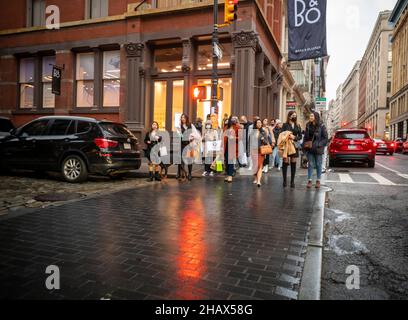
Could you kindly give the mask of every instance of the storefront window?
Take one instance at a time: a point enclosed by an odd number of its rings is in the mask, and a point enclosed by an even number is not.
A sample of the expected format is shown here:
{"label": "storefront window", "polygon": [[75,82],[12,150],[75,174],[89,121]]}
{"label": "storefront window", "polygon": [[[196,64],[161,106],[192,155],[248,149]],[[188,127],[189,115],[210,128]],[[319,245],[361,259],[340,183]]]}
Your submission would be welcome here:
{"label": "storefront window", "polygon": [[34,58],[26,58],[20,60],[20,73],[19,77],[20,89],[20,108],[34,108],[34,67],[35,63]]}
{"label": "storefront window", "polygon": [[[223,89],[223,101],[218,101],[219,115],[218,113],[219,121],[220,125],[224,115],[224,114],[231,115],[231,104],[232,82],[232,78],[223,78],[219,80],[219,84]],[[197,118],[206,119],[207,115],[211,113],[211,101],[205,101],[203,102],[197,102]],[[211,79],[201,79],[196,83],[199,85],[207,85],[207,96],[211,96]]]}
{"label": "storefront window", "polygon": [[92,107],[94,103],[94,53],[84,53],[77,55],[76,75],[77,85],[77,92],[76,90],[77,100],[76,98],[77,107]]}
{"label": "storefront window", "polygon": [[184,81],[182,80],[175,80],[177,81],[173,81],[173,89],[172,110],[172,129],[174,132],[178,126],[179,128],[181,115],[183,112],[183,97]]}
{"label": "storefront window", "polygon": [[[198,46],[197,63],[197,70],[212,70],[212,44],[202,45]],[[230,68],[230,62],[231,58],[232,46],[230,43],[223,43],[218,45],[222,51],[222,59],[219,59],[218,64],[218,69],[226,69]]]}
{"label": "storefront window", "polygon": [[52,92],[52,75],[53,65],[55,65],[55,60],[56,62],[55,56],[47,56],[42,58],[42,70],[43,102],[43,108],[54,108],[55,106],[55,97],[53,93]]}
{"label": "storefront window", "polygon": [[118,107],[120,103],[119,101],[120,97],[120,51],[108,51],[103,53],[103,107]]}
{"label": "storefront window", "polygon": [[154,101],[153,120],[158,122],[160,129],[162,129],[166,128],[166,102],[167,82],[165,81],[155,81],[154,84]]}
{"label": "storefront window", "polygon": [[155,49],[154,58],[154,65],[156,69],[157,67],[158,72],[166,73],[169,72],[182,72],[182,47],[174,47],[176,48],[171,48]]}

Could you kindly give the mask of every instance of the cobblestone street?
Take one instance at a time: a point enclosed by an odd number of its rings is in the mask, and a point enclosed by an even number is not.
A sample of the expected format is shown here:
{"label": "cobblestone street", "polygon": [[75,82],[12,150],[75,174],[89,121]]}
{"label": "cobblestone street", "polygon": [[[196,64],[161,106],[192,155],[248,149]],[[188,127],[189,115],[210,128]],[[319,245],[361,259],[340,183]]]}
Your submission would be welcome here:
{"label": "cobblestone street", "polygon": [[[190,183],[179,183],[173,179],[163,182],[121,191],[15,216],[9,215],[0,220],[0,297],[17,298],[120,299],[297,299],[311,214],[316,192],[306,192],[302,189],[282,191],[280,178],[275,175],[267,178],[262,189],[255,188],[248,177],[238,177],[233,185],[226,184],[220,179],[195,179]],[[46,266],[56,264],[61,270],[61,290],[49,291],[44,286]]]}

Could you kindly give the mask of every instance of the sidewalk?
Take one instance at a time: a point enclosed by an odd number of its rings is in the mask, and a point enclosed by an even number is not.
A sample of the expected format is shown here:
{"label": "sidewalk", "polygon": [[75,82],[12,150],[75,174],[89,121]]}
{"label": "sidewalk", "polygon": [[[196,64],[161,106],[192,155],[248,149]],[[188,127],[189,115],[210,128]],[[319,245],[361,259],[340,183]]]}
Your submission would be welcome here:
{"label": "sidewalk", "polygon": [[[315,202],[321,192],[312,191],[306,192],[299,177],[298,189],[282,191],[280,173],[275,172],[265,178],[263,187],[259,189],[253,185],[251,177],[237,176],[233,184],[225,184],[221,178],[208,178],[194,179],[189,183],[180,183],[173,179],[147,185],[56,207],[50,207],[0,221],[0,298],[71,299],[297,299],[303,270],[311,219]],[[45,268],[51,264],[59,266],[61,274],[61,290],[48,291],[45,287]]]}

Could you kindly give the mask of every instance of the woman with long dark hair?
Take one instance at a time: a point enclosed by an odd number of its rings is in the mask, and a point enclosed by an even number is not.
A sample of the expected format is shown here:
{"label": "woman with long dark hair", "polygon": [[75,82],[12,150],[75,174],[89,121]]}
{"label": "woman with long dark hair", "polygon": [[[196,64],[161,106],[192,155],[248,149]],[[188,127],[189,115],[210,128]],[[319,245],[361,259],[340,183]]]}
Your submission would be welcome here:
{"label": "woman with long dark hair", "polygon": [[162,138],[162,137],[158,135],[159,125],[157,121],[153,121],[151,125],[150,129],[146,134],[144,141],[147,147],[145,150],[145,153],[148,160],[149,176],[149,181],[153,181],[155,179],[156,181],[160,181],[161,179],[159,175],[160,168],[160,164],[154,164],[151,158],[151,152],[154,146],[161,142]]}
{"label": "woman with long dark hair", "polygon": [[309,121],[306,126],[305,134],[304,138],[303,147],[306,153],[308,160],[308,182],[307,187],[308,189],[312,188],[312,179],[314,168],[316,168],[317,178],[315,187],[318,189],[321,187],[320,183],[322,172],[322,163],[324,151],[325,148],[328,143],[328,136],[327,129],[321,121],[319,113],[313,111],[310,115]]}
{"label": "woman with long dark hair", "polygon": [[289,165],[291,166],[291,188],[295,188],[295,180],[296,172],[297,160],[299,156],[300,142],[302,138],[302,130],[300,126],[297,122],[297,113],[294,111],[290,111],[288,114],[286,123],[282,126],[282,132],[289,131],[291,132],[290,138],[293,142],[295,146],[296,150],[295,154],[289,156],[283,159],[283,165],[282,169],[283,179],[283,187],[287,187],[287,173]]}
{"label": "woman with long dark hair", "polygon": [[232,184],[232,180],[234,173],[234,167],[238,160],[238,151],[239,131],[240,127],[238,122],[238,118],[234,116],[230,116],[226,125],[224,128],[224,156],[226,167],[226,176],[225,181]]}
{"label": "woman with long dark hair", "polygon": [[[269,120],[270,119],[266,118],[262,120],[262,126],[264,131],[268,136],[271,140],[272,150],[274,147],[275,143],[275,139],[273,134],[273,130],[271,126],[269,124]],[[264,173],[268,173],[269,169],[269,163],[271,155],[266,155],[265,158],[263,165],[263,171]]]}
{"label": "woman with long dark hair", "polygon": [[263,122],[258,118],[254,123],[253,127],[253,131],[251,133],[251,142],[255,143],[255,147],[251,149],[252,159],[252,163],[257,165],[256,173],[254,175],[254,184],[257,184],[258,187],[261,187],[261,183],[264,163],[266,156],[262,154],[260,150],[261,146],[269,144],[272,146],[273,141],[271,137],[263,126]]}
{"label": "woman with long dark hair", "polygon": [[[180,126],[178,129],[181,136],[181,152],[183,156],[184,152],[184,148],[189,147],[187,156],[193,162],[194,158],[195,146],[195,141],[201,138],[195,127],[189,120],[188,115],[182,114],[180,118]],[[181,164],[178,165],[177,179],[181,179],[181,173],[182,167],[184,170],[184,161],[182,157]],[[188,163],[188,180],[191,181],[192,179],[192,163]],[[188,138],[185,136],[188,135]]]}

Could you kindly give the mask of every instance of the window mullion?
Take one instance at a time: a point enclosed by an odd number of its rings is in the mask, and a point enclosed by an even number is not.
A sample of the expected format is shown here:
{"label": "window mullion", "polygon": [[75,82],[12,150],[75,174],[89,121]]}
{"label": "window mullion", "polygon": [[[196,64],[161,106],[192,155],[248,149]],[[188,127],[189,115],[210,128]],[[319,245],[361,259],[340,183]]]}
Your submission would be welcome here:
{"label": "window mullion", "polygon": [[102,98],[103,93],[102,86],[103,86],[102,79],[102,62],[103,58],[102,56],[103,52],[101,50],[97,49],[93,52],[95,52],[94,67],[94,106],[99,109],[103,108],[102,107],[103,101],[103,96]]}
{"label": "window mullion", "polygon": [[42,109],[42,91],[41,78],[42,68],[41,59],[40,55],[35,57],[34,76],[34,103],[33,107],[37,109]]}

